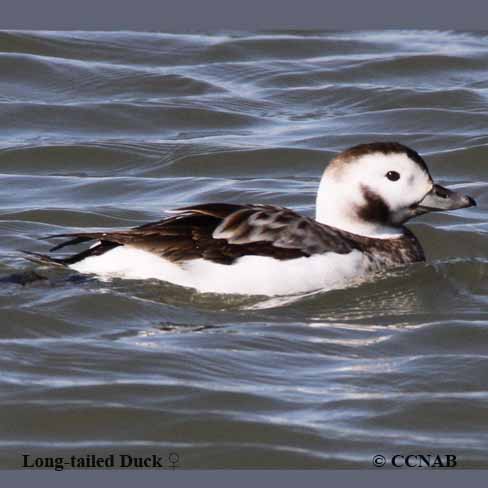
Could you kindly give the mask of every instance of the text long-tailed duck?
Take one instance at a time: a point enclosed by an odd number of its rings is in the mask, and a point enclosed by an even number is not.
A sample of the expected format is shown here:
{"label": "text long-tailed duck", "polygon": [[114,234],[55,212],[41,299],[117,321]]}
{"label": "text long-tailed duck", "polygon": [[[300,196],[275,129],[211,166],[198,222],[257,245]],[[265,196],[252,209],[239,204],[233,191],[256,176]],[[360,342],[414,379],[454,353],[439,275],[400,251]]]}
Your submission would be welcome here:
{"label": "text long-tailed duck", "polygon": [[173,216],[132,229],[109,232],[88,232],[50,236],[70,238],[50,251],[55,251],[66,246],[95,241],[90,248],[68,257],[56,258],[28,252],[30,258],[41,262],[66,266],[83,273],[138,279],[159,279],[206,292],[273,295],[283,295],[338,287],[374,271],[425,260],[424,253],[417,239],[404,225],[411,218],[428,212],[459,209],[477,204],[472,198],[434,184],[426,164],[417,152],[401,144],[393,142],[376,142],[353,147],[337,155],[326,168],[318,190],[315,219],[300,215],[289,209],[271,205],[213,203],[176,209]]}

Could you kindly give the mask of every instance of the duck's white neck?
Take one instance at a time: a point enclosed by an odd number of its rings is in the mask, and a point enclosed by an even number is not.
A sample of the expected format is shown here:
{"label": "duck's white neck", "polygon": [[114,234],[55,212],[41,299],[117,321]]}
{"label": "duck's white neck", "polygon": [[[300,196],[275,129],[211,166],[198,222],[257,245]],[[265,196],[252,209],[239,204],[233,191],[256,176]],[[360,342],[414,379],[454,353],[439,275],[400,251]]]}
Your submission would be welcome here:
{"label": "duck's white neck", "polygon": [[317,195],[316,206],[316,220],[324,224],[355,234],[373,238],[388,239],[401,237],[404,233],[402,227],[396,227],[384,225],[379,223],[369,222],[359,218],[357,214],[357,208],[365,203],[361,194],[351,195],[351,189],[343,184],[337,183],[329,179],[324,175],[321,180]]}

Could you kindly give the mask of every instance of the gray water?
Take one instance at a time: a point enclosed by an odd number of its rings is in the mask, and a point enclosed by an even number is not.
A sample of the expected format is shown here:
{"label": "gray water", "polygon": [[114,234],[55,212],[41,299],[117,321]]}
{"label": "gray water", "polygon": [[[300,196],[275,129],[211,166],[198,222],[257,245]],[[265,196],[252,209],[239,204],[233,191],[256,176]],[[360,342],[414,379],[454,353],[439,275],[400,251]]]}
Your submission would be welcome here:
{"label": "gray water", "polygon": [[[488,37],[482,33],[403,31],[341,33],[312,32],[223,33],[185,35],[124,32],[0,32],[0,467],[20,467],[23,455],[53,456],[125,454],[139,455],[178,453],[180,467],[370,467],[375,454],[455,454],[460,467],[488,467],[488,237],[486,188],[488,184]],[[436,180],[476,197],[479,207],[424,217],[409,225],[425,247],[429,262],[389,272],[357,287],[284,300],[203,294],[165,283],[117,280],[105,282],[67,270],[41,267],[23,260],[17,249],[45,252],[50,244],[39,238],[53,233],[134,226],[163,217],[163,210],[199,202],[247,202],[280,204],[313,216],[315,192],[324,166],[336,152],[352,145],[378,140],[398,140],[423,154]]]}

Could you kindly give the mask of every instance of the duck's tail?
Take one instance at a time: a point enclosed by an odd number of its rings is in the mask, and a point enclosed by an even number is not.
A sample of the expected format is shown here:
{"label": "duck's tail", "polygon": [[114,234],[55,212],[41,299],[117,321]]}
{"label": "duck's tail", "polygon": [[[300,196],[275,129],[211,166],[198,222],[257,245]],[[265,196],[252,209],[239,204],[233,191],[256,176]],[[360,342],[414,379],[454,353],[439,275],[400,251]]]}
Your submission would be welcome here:
{"label": "duck's tail", "polygon": [[28,260],[37,264],[63,266],[63,267],[67,265],[65,259],[59,258],[53,258],[47,255],[39,253],[29,251],[25,250],[18,250],[24,254],[24,258]]}
{"label": "duck's tail", "polygon": [[[57,258],[44,254],[23,250],[19,250],[25,255],[24,257],[30,261],[44,265],[53,265],[65,267],[76,263],[83,260],[88,257],[94,256],[98,256],[120,245],[118,243],[101,240],[90,247],[80,252],[64,258]],[[55,251],[63,247],[82,243],[97,238],[92,236],[78,236],[73,239],[53,247],[50,251]],[[65,237],[62,235],[50,236],[53,237]],[[67,237],[73,237],[68,235],[67,235]]]}

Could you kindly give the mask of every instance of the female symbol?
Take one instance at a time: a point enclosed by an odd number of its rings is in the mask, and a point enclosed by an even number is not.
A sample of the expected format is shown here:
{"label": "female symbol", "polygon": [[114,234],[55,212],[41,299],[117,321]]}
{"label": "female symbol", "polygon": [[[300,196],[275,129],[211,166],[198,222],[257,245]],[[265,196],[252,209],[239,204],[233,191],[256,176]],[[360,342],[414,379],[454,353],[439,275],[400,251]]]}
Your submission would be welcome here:
{"label": "female symbol", "polygon": [[174,469],[176,468],[179,461],[179,456],[177,453],[176,453],[173,452],[168,455],[169,461],[172,465],[172,469]]}

